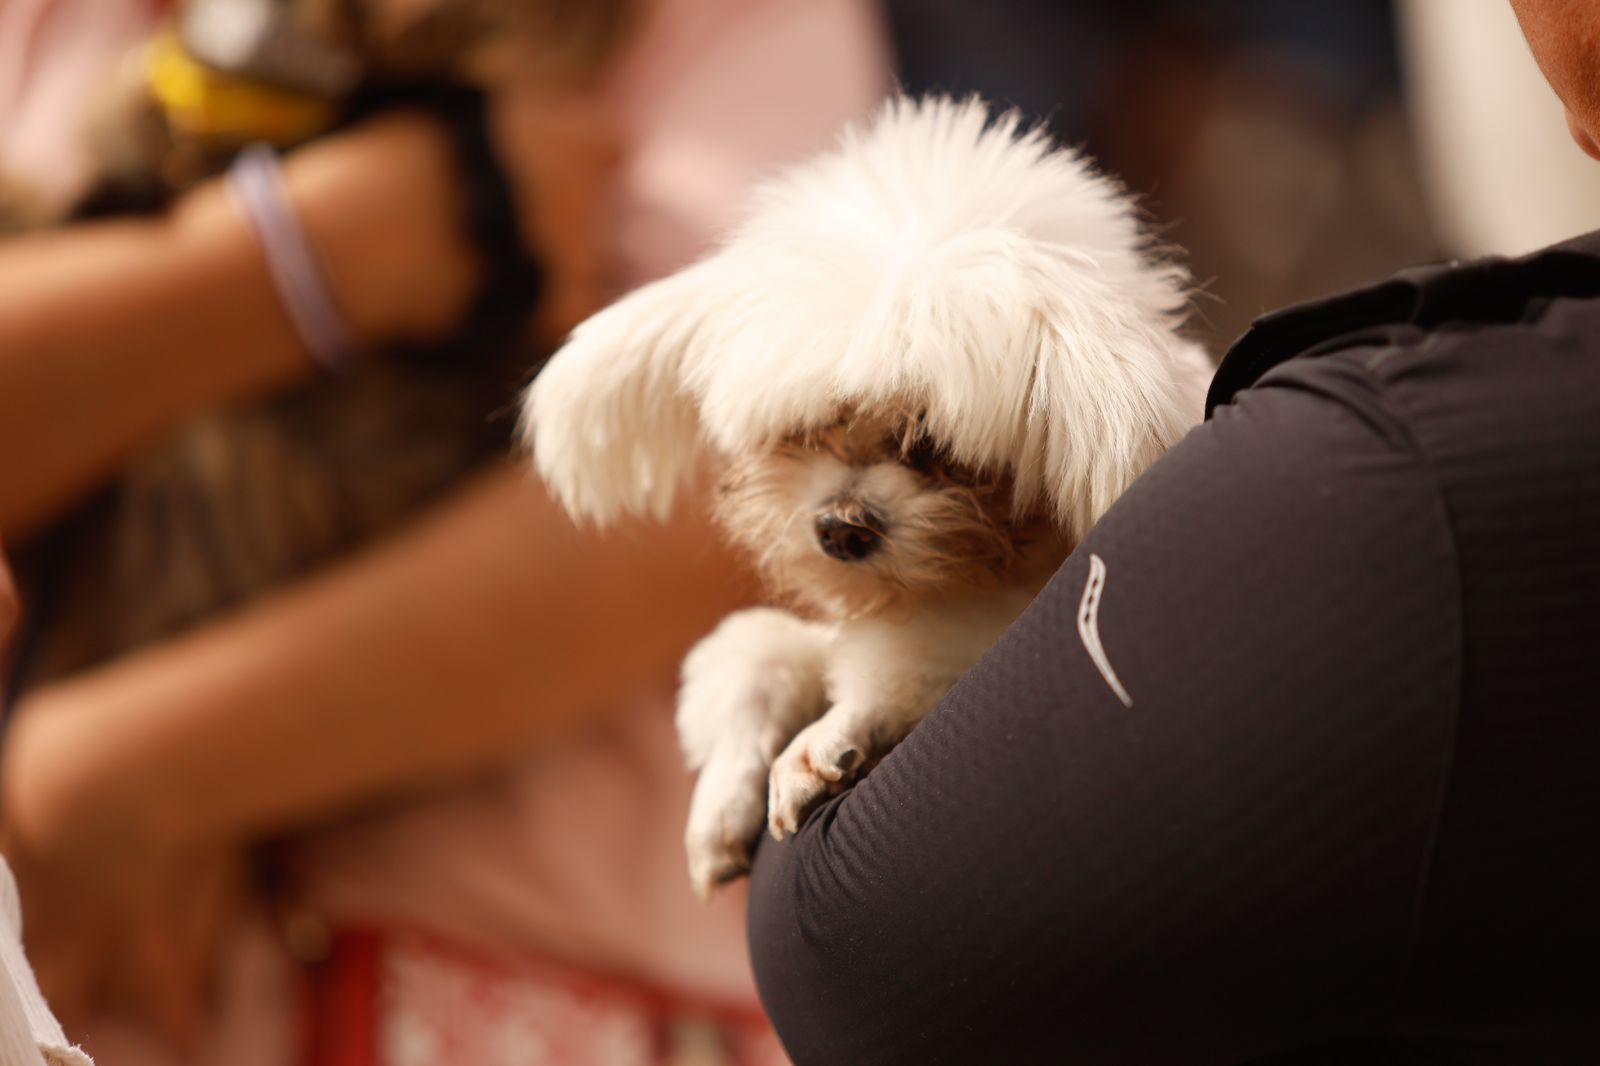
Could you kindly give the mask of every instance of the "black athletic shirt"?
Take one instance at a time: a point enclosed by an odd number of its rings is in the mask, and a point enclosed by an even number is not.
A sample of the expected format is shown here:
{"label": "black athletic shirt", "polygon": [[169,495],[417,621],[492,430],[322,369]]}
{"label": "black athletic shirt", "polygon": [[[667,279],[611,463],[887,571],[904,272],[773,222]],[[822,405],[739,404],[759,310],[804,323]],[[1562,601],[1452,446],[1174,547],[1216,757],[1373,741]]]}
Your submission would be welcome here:
{"label": "black athletic shirt", "polygon": [[1212,389],[1210,417],[1124,494],[1009,633],[862,784],[821,809],[790,843],[760,847],[750,899],[750,946],[763,1001],[798,1066],[1237,1063],[1600,1063],[1600,273],[1600,233],[1524,258],[1408,272],[1367,290],[1263,317],[1229,354]]}

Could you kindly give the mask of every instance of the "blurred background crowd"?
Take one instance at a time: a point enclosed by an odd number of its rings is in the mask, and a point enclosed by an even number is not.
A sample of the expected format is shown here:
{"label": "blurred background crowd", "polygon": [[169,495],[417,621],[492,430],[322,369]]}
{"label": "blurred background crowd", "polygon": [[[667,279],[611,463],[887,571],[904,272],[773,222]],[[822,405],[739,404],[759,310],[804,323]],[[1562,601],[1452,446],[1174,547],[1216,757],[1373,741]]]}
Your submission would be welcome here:
{"label": "blurred background crowd", "polygon": [[[681,653],[753,588],[691,503],[670,522],[598,535],[571,528],[509,455],[516,392],[569,328],[622,291],[690,262],[732,224],[760,177],[823,148],[891,91],[978,93],[1044,122],[1140,195],[1158,237],[1181,250],[1197,281],[1193,330],[1217,354],[1260,313],[1435,258],[1521,253],[1600,224],[1600,175],[1583,168],[1503,0],[1350,0],[1337,4],[1177,0],[0,0],[0,523],[25,610],[0,676],[7,712],[0,766],[0,842],[19,883],[29,952],[66,1030],[105,1064],[746,1064],[782,1062],[749,983],[737,886],[704,908],[690,895],[679,842],[689,783],[671,736],[671,695]],[[289,305],[310,286],[335,309],[321,329]],[[295,278],[265,249],[288,240],[315,253]]]}

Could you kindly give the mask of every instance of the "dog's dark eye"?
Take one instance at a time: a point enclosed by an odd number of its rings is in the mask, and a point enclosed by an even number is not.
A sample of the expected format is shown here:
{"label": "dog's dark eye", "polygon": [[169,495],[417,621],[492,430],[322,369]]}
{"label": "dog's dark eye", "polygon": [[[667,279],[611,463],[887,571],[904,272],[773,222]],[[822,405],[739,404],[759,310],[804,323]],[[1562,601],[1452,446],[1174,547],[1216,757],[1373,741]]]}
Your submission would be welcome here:
{"label": "dog's dark eye", "polygon": [[903,451],[903,463],[920,472],[929,473],[939,461],[940,453],[936,442],[930,437],[924,434],[919,434],[906,445]]}

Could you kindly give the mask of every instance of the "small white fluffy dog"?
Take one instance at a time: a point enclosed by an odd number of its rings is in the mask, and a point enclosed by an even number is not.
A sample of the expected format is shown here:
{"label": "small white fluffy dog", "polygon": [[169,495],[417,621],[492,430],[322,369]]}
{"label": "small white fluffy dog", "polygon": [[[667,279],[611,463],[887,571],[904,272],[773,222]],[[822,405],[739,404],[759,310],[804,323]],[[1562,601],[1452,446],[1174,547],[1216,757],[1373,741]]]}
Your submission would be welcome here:
{"label": "small white fluffy dog", "polygon": [[522,430],[547,485],[572,515],[604,524],[629,511],[663,516],[709,455],[718,473],[717,516],[735,543],[751,553],[769,590],[794,609],[740,610],[699,643],[685,661],[677,724],[690,767],[700,770],[686,835],[691,878],[701,894],[745,871],[763,821],[781,839],[823,798],[844,788],[899,742],[1020,612],[1092,524],[1138,474],[1197,421],[1210,364],[1178,331],[1187,297],[1185,272],[1154,255],[1121,188],[1011,115],[993,119],[981,101],[895,99],[868,128],[847,134],[838,148],[764,186],[750,216],[719,252],[678,274],[638,290],[581,325],[528,391]]}

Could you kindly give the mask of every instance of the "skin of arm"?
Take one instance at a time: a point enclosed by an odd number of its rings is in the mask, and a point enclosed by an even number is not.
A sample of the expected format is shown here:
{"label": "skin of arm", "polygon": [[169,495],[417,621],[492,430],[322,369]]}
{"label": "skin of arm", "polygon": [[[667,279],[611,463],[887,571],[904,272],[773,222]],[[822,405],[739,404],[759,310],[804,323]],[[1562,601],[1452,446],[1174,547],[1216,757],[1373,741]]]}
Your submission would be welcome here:
{"label": "skin of arm", "polygon": [[[319,822],[350,807],[503,763],[671,675],[684,648],[719,616],[739,583],[707,528],[693,521],[601,541],[573,528],[517,470],[503,469],[458,493],[392,541],[200,631],[29,696],[10,722],[0,762],[0,842],[30,900],[29,940],[39,978],[62,1018],[82,1020],[100,1008],[145,1018],[184,1046],[204,1030],[217,950],[244,893],[242,849],[262,834]],[[0,351],[0,455],[34,457],[27,467],[13,463],[0,490],[0,521],[26,534],[112,470],[147,438],[188,413],[282,388],[316,372],[279,305],[255,239],[215,183],[188,194],[165,220],[90,225],[2,246],[0,332],[18,342]],[[369,344],[443,336],[457,321],[480,284],[479,264],[459,231],[455,163],[444,132],[427,118],[397,114],[302,149],[284,161],[286,191],[352,329]],[[531,86],[509,87],[492,101],[489,121],[522,211],[523,238],[545,265],[547,287],[532,328],[548,343],[599,303],[601,193],[619,158],[611,124],[594,106]],[[640,612],[638,598],[671,606]]]}
{"label": "skin of arm", "polygon": [[574,527],[522,470],[508,465],[493,472],[390,542],[226,620],[31,695],[16,710],[0,753],[0,843],[31,906],[27,941],[42,989],[69,1027],[106,1008],[148,1020],[180,1047],[192,1047],[206,1030],[221,946],[247,891],[242,848],[260,837],[322,822],[340,811],[513,761],[643,691],[667,688],[688,646],[742,599],[746,585],[693,500],[668,525],[620,529],[604,537]]}
{"label": "skin of arm", "polygon": [[[19,238],[0,245],[0,445],[0,455],[11,457],[0,485],[0,524],[18,538],[48,520],[159,430],[191,412],[285,387],[315,372],[279,302],[255,238],[215,181],[195,189],[164,218],[96,223]],[[424,119],[396,115],[296,153],[283,168],[289,197],[323,265],[335,298],[357,334],[371,342],[437,335],[453,324],[477,283],[475,263],[444,204],[452,202],[454,177],[441,133]]]}
{"label": "skin of arm", "polygon": [[458,776],[519,754],[640,690],[670,682],[687,647],[741,601],[745,583],[696,507],[686,506],[668,526],[624,529],[602,536],[575,528],[523,473],[506,467],[485,478],[431,518],[378,549],[233,617],[29,697],[17,711],[3,761],[4,803],[12,837],[80,843],[130,837],[173,851],[230,843],[308,823],[357,801]]}
{"label": "skin of arm", "polygon": [[[301,824],[358,800],[478,768],[673,674],[684,649],[734,603],[737,580],[710,528],[686,516],[668,527],[600,537],[576,529],[519,472],[508,469],[451,499],[389,544],[201,631],[30,696],[12,724],[3,773],[12,836],[87,840],[99,823],[174,847],[241,842],[260,832]],[[0,456],[30,455],[0,483],[0,525],[14,531],[45,519],[150,435],[188,412],[284,386],[315,372],[279,303],[256,240],[216,182],[193,191],[163,220],[92,225],[0,246],[0,336],[15,340],[0,350]],[[479,268],[458,224],[455,162],[444,131],[428,118],[398,113],[306,147],[284,160],[286,192],[356,333],[370,342],[441,335],[453,326],[479,285]],[[523,240],[546,264],[548,286],[533,328],[551,340],[599,303],[601,193],[621,157],[608,114],[592,103],[532,81],[507,83],[494,97],[488,117],[508,180],[522,203]],[[67,760],[49,754],[75,737],[89,744]]]}

